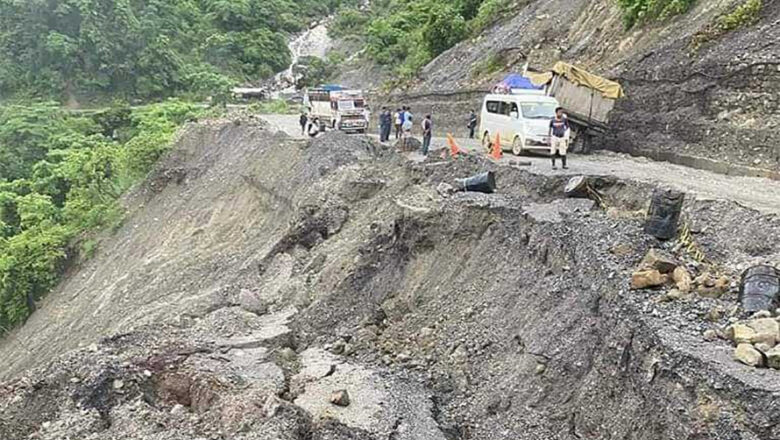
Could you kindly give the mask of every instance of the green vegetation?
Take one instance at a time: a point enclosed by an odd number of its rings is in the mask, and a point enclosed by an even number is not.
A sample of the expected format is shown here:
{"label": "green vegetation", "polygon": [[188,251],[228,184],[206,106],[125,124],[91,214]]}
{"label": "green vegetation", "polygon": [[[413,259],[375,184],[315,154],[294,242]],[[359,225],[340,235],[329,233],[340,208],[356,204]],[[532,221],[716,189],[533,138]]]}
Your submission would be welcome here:
{"label": "green vegetation", "polygon": [[80,250],[87,257],[95,252],[96,241],[89,235],[102,228],[117,226],[124,215],[118,201],[122,193],[145,176],[160,156],[166,152],[177,129],[184,121],[197,117],[205,111],[191,104],[174,100],[132,110],[124,105],[89,115],[68,113],[53,102],[27,106],[12,105],[0,107],[0,333],[25,320],[38,300],[56,284],[64,268],[66,261]]}
{"label": "green vegetation", "polygon": [[754,24],[759,21],[761,9],[763,5],[762,0],[747,0],[746,2],[738,7],[731,13],[720,17],[717,22],[720,30],[725,33],[736,29]]}
{"label": "green vegetation", "polygon": [[236,82],[264,79],[288,66],[291,58],[287,45],[287,34],[302,30],[316,17],[324,16],[342,5],[355,4],[355,0],[26,0],[0,0],[0,97],[35,98],[51,99],[62,102],[99,101],[111,97],[133,100],[157,99],[182,95],[211,96],[215,86],[219,92]]}
{"label": "green vegetation", "polygon": [[517,0],[379,0],[371,3],[371,9],[367,11],[345,8],[341,9],[331,29],[332,36],[341,37],[350,35],[362,37],[364,43],[367,57],[378,64],[391,67],[397,80],[409,79],[434,58],[469,36],[476,35],[496,21],[505,16]]}
{"label": "green vegetation", "polygon": [[618,4],[624,11],[623,18],[626,28],[630,28],[637,24],[657,20],[664,20],[676,15],[682,14],[686,12],[692,7],[696,0],[617,0]]}
{"label": "green vegetation", "polygon": [[300,110],[300,106],[290,104],[286,101],[281,99],[276,100],[262,101],[251,104],[249,109],[252,113],[261,114],[297,114]]}
{"label": "green vegetation", "polygon": [[708,42],[716,39],[727,33],[737,29],[753,25],[759,21],[763,4],[762,0],[747,0],[731,12],[721,16],[716,19],[715,23],[711,24],[702,31],[696,33],[693,37],[691,43],[692,50],[696,51]]}

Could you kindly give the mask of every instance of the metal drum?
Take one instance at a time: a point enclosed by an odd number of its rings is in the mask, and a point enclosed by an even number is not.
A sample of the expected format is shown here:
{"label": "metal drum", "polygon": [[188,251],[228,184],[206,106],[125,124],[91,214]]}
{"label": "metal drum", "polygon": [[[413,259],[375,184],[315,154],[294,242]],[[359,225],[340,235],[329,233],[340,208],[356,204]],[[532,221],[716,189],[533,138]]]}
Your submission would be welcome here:
{"label": "metal drum", "polygon": [[758,265],[748,269],[742,274],[739,299],[743,309],[748,313],[752,313],[763,310],[771,310],[777,306],[778,298],[780,294],[780,273],[775,267],[764,265]]}
{"label": "metal drum", "polygon": [[460,191],[469,191],[487,193],[493,193],[496,188],[496,183],[494,171],[490,171],[465,179],[457,179],[457,186]]}
{"label": "metal drum", "polygon": [[677,191],[669,190],[656,189],[653,194],[651,205],[648,214],[644,229],[645,232],[661,240],[668,240],[676,237],[682,208],[684,202],[685,194]]}

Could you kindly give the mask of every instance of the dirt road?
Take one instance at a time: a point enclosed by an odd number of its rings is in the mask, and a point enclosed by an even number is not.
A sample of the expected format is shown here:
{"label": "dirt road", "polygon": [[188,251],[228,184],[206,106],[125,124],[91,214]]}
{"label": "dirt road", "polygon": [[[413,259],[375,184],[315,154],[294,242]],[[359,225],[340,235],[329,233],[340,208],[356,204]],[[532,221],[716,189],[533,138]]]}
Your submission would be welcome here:
{"label": "dirt road", "polygon": [[[503,160],[508,166],[520,160],[533,163],[528,169],[532,173],[543,175],[561,174],[568,175],[609,175],[624,179],[657,183],[690,193],[701,199],[714,199],[729,200],[764,213],[780,214],[780,182],[767,179],[746,177],[728,176],[715,173],[652,160],[605,152],[586,155],[571,155],[568,170],[552,170],[548,158],[531,156],[519,158],[507,153]],[[301,137],[297,116],[283,115],[263,115],[262,117],[277,128],[295,137]],[[478,140],[457,139],[457,144],[475,154],[482,154]],[[445,138],[433,138],[432,149],[436,150],[445,147]],[[418,154],[411,154],[410,159],[421,160],[422,156]]]}

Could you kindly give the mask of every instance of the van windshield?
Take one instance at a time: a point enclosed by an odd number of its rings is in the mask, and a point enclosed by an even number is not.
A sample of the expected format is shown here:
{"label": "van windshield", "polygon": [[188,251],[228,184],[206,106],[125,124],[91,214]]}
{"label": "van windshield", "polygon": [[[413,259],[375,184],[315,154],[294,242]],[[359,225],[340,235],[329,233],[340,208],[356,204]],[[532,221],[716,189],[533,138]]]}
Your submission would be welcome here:
{"label": "van windshield", "polygon": [[556,105],[552,103],[521,103],[523,117],[527,119],[550,119],[555,117],[555,113]]}

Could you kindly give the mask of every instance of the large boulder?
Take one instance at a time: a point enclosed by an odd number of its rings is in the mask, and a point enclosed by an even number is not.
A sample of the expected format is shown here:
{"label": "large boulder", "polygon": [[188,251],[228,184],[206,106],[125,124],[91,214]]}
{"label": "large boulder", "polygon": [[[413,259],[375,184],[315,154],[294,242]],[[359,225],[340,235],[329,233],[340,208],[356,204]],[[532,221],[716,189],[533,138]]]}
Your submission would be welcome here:
{"label": "large boulder", "polygon": [[748,343],[742,343],[737,346],[734,353],[734,359],[746,365],[754,367],[760,367],[765,365],[763,354]]}
{"label": "large boulder", "polygon": [[659,249],[651,249],[646,255],[640,263],[640,270],[656,270],[663,274],[670,274],[676,269],[679,264],[675,258],[669,254]]}
{"label": "large boulder", "polygon": [[665,284],[669,281],[668,275],[663,274],[656,270],[640,270],[632,274],[631,285],[631,289],[637,290],[661,286]]}

